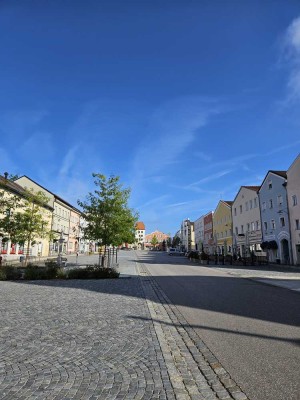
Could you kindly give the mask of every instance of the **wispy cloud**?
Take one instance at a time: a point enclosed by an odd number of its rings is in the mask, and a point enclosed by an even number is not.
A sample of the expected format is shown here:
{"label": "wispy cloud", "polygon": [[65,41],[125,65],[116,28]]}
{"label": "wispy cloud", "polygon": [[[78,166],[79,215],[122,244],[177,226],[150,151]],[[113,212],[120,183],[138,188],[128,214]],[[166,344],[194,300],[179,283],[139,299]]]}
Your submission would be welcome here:
{"label": "wispy cloud", "polygon": [[162,206],[163,202],[170,196],[167,195],[163,195],[152,199],[140,205],[138,208],[140,210],[144,209],[150,206],[156,205],[157,206]]}
{"label": "wispy cloud", "polygon": [[288,101],[292,101],[300,98],[300,16],[299,18],[294,19],[287,29],[284,38],[283,42],[284,54],[284,59],[287,61],[289,69],[289,75],[287,84],[288,90]]}
{"label": "wispy cloud", "polygon": [[266,153],[265,152],[265,156],[269,156],[274,154],[279,153],[290,148],[292,148],[300,144],[300,140],[299,140],[292,143],[288,144],[275,148],[270,151]]}
{"label": "wispy cloud", "polygon": [[187,188],[195,186],[212,181],[220,178],[226,175],[227,175],[233,171],[230,168],[229,170],[221,171],[218,172],[209,176],[202,178],[199,180],[195,182],[191,183],[188,186],[187,184]]}
{"label": "wispy cloud", "polygon": [[59,172],[59,175],[63,176],[67,175],[71,168],[72,168],[76,161],[75,157],[79,147],[78,145],[75,145],[68,150],[63,160],[62,165]]}
{"label": "wispy cloud", "polygon": [[208,154],[200,151],[196,151],[194,154],[194,157],[200,159],[204,161],[208,161],[208,162],[212,160],[212,159],[211,155]]}
{"label": "wispy cloud", "polygon": [[217,103],[209,102],[199,97],[187,97],[173,100],[160,106],[153,114],[150,120],[148,131],[144,140],[137,149],[135,158],[133,164],[133,172],[134,178],[139,180],[143,177],[162,171],[166,167],[178,160],[195,138],[201,128],[207,124],[208,119],[211,115],[219,112],[220,108]]}
{"label": "wispy cloud", "polygon": [[165,206],[166,208],[170,208],[177,207],[189,204],[190,202],[188,201],[184,201],[186,202],[182,202],[170,204]]}

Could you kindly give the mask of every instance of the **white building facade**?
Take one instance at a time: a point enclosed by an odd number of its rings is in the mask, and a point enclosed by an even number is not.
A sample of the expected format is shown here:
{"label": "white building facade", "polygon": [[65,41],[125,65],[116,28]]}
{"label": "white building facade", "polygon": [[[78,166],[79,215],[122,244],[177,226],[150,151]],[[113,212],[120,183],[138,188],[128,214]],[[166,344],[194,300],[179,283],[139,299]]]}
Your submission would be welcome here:
{"label": "white building facade", "polygon": [[195,244],[195,250],[200,251],[204,250],[203,249],[204,241],[204,216],[201,216],[201,217],[194,221],[194,226]]}

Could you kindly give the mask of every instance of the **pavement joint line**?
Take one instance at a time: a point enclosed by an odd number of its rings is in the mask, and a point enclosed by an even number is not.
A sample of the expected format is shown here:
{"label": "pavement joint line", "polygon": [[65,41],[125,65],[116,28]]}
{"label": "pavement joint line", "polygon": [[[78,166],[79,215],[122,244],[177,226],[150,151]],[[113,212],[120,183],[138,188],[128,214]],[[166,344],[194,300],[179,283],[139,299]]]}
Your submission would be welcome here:
{"label": "pavement joint line", "polygon": [[192,327],[188,323],[180,312],[167,296],[142,262],[138,260],[136,265],[156,332],[175,393],[179,391],[176,396],[177,399],[234,399],[247,400],[248,398],[238,385],[234,381]]}

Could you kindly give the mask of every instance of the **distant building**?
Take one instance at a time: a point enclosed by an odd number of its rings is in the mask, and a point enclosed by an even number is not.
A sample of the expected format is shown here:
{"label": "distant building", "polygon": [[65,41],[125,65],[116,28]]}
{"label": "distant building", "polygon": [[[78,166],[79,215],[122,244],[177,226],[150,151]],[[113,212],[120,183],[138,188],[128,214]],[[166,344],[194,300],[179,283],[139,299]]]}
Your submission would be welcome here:
{"label": "distant building", "polygon": [[169,235],[157,230],[149,234],[145,235],[145,249],[146,247],[148,249],[153,248],[153,243],[152,245],[153,237],[155,236],[157,240],[157,246],[156,244],[155,248],[162,250],[164,249],[164,245],[170,237]]}
{"label": "distant building", "polygon": [[144,249],[145,237],[145,226],[143,222],[140,221],[136,223],[135,230],[135,242],[138,249]]}
{"label": "distant building", "polygon": [[192,222],[188,219],[187,219],[183,221],[182,220],[181,229],[181,242],[182,248],[186,251],[194,250],[195,248],[195,239],[194,226],[194,222]]}
{"label": "distant building", "polygon": [[213,211],[211,211],[206,214],[205,214],[203,218],[204,224],[204,251],[208,254],[213,254],[214,247],[213,230]]}
{"label": "distant building", "polygon": [[198,251],[202,251],[204,248],[204,216],[201,216],[201,217],[194,221],[195,242],[195,249]]}

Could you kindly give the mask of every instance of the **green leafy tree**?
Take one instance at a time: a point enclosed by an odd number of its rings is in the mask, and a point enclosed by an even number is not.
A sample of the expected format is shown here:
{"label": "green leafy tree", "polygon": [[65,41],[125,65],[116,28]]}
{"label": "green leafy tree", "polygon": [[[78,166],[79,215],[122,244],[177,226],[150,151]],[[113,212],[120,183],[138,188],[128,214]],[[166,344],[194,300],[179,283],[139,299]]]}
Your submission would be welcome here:
{"label": "green leafy tree", "polygon": [[[15,210],[6,218],[7,226],[10,230],[9,232],[10,238],[14,243],[26,244],[26,248],[25,264],[26,266],[29,258],[30,247],[35,241],[37,239],[48,237],[50,240],[52,235],[51,230],[48,229],[48,225],[49,217],[47,218],[47,211],[45,207],[49,199],[42,191],[36,192],[32,190],[24,190],[23,197]],[[49,210],[48,215],[49,216]]]}
{"label": "green leafy tree", "polygon": [[178,236],[174,236],[176,237],[173,237],[172,242],[172,247],[176,248],[176,247],[180,245],[180,241],[181,242],[179,237]]}
{"label": "green leafy tree", "polygon": [[170,237],[168,237],[166,243],[167,247],[170,247],[168,248],[172,247],[172,242]]}
{"label": "green leafy tree", "polygon": [[84,216],[87,222],[87,226],[83,230],[85,238],[91,240],[97,241],[103,245],[105,249],[104,254],[106,254],[106,249],[108,245],[118,246],[124,242],[129,243],[134,243],[135,239],[135,225],[138,220],[138,214],[128,207],[128,203],[131,192],[129,188],[124,188],[120,182],[120,177],[111,175],[108,179],[105,175],[93,173],[94,181],[96,188],[93,193],[88,194],[85,201],[78,200],[78,205],[82,208]]}
{"label": "green leafy tree", "polygon": [[156,248],[157,244],[158,244],[158,240],[156,236],[157,235],[154,235],[151,240],[151,243],[154,248]]}

